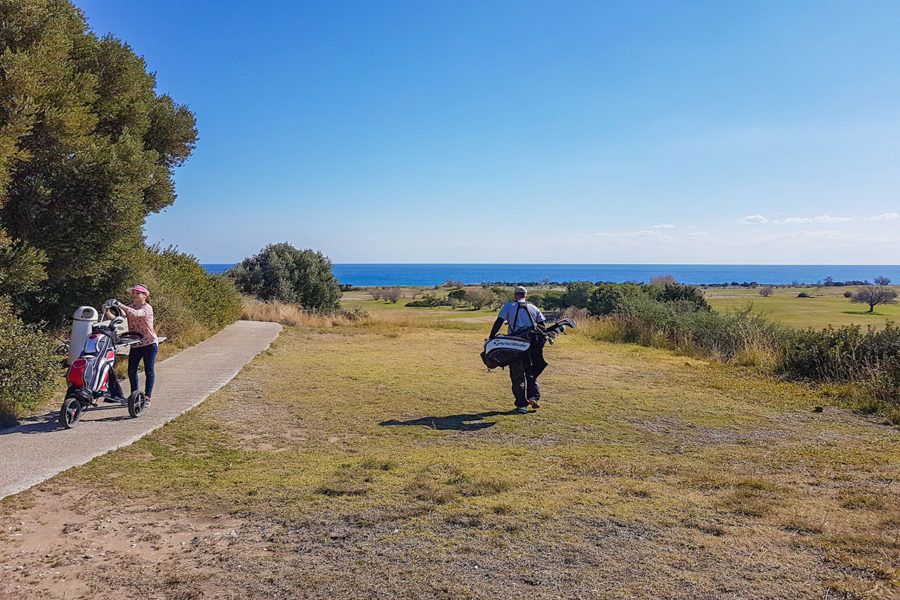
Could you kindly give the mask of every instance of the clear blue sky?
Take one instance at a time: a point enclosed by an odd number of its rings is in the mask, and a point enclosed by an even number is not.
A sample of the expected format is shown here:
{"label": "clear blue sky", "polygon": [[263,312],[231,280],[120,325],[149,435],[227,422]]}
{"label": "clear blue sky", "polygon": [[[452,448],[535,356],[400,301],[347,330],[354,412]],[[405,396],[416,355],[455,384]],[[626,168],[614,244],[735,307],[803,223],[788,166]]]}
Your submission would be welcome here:
{"label": "clear blue sky", "polygon": [[179,200],[147,223],[147,240],[176,245],[207,262],[233,262],[277,240],[322,250],[337,262],[832,263],[900,264],[900,2],[718,2],[339,1],[250,3],[231,0],[76,0],[96,33],[110,32],[129,43],[157,74],[158,90],[189,106],[198,117],[199,141],[194,154],[175,176]]}

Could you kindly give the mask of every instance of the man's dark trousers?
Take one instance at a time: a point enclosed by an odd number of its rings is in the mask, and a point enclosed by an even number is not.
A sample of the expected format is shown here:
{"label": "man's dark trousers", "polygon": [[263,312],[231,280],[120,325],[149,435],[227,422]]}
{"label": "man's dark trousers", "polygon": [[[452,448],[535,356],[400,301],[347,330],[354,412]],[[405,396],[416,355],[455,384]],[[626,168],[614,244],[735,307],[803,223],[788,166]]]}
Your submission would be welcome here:
{"label": "man's dark trousers", "polygon": [[532,398],[536,400],[540,398],[540,387],[537,381],[537,376],[539,372],[536,373],[529,353],[523,353],[522,357],[508,365],[512,390],[515,400],[515,407],[524,407],[528,404],[527,400]]}

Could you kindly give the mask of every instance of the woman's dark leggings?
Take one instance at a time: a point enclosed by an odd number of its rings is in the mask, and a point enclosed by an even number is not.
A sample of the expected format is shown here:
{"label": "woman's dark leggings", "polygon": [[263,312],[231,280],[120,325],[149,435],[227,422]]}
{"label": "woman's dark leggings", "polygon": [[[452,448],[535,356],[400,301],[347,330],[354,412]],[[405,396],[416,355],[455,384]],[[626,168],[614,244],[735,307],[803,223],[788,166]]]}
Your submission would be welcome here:
{"label": "woman's dark leggings", "polygon": [[128,375],[132,394],[138,389],[138,365],[142,359],[144,363],[145,380],[145,393],[147,397],[151,395],[155,379],[155,360],[158,348],[158,344],[151,344],[151,345],[139,347],[132,347],[129,352],[128,369]]}

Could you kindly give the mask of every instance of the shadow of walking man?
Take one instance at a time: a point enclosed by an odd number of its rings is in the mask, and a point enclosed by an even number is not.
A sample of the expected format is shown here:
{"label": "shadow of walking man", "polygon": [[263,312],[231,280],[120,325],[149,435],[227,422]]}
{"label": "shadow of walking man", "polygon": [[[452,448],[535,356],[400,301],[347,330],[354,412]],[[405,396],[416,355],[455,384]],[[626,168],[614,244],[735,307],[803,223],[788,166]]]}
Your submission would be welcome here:
{"label": "shadow of walking man", "polygon": [[483,419],[495,416],[516,414],[515,410],[508,411],[490,411],[478,413],[470,413],[436,417],[432,416],[402,421],[394,419],[383,421],[378,425],[383,426],[423,426],[438,430],[447,430],[468,431],[485,429],[495,425],[497,421],[483,421]]}

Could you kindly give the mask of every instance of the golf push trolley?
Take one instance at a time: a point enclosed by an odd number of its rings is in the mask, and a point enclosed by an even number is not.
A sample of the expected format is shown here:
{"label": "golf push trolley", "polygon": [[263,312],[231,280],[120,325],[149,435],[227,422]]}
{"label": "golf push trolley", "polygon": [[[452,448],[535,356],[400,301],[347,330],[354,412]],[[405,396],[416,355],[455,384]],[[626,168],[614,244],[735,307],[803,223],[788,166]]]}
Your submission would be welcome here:
{"label": "golf push trolley", "polygon": [[[125,349],[141,340],[141,333],[127,331],[127,321],[124,312],[115,300],[107,300],[99,312],[91,306],[80,306],[75,312],[67,362],[69,367],[66,376],[68,387],[59,415],[59,421],[67,429],[76,427],[85,409],[98,406],[98,400],[126,405],[130,416],[136,418],[143,414],[146,403],[144,393],[137,390],[126,398],[114,370],[115,357],[117,349]],[[101,316],[108,315],[109,319],[101,320]]]}

